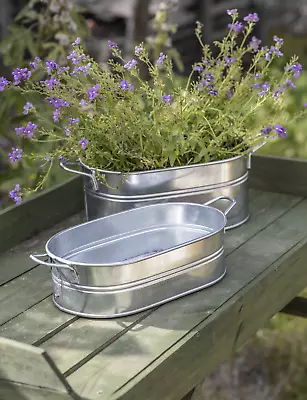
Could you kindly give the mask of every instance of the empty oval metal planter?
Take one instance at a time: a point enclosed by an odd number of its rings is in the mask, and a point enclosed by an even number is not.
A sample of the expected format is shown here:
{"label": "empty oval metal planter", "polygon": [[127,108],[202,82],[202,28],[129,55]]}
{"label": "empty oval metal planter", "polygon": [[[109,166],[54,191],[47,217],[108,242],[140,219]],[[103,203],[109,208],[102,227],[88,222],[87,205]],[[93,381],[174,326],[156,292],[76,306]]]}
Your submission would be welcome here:
{"label": "empty oval metal planter", "polygon": [[[81,161],[77,165],[81,166],[82,171],[71,169],[68,163],[60,165],[67,171],[80,174],[84,177],[85,208],[87,220],[91,220],[110,215],[127,210],[154,204],[172,202],[188,202],[200,204],[220,196],[227,196],[236,199],[236,205],[229,214],[226,229],[230,229],[239,226],[248,220],[249,216],[248,197],[248,173],[250,156],[239,156],[219,161],[157,170],[128,173],[127,174],[97,169],[98,173],[104,176],[105,183],[100,183],[96,177],[96,170],[88,166]],[[220,200],[215,206],[221,210],[225,209],[224,200]]]}
{"label": "empty oval metal planter", "polygon": [[[223,195],[202,205],[190,203],[168,203],[151,205],[127,211],[98,219],[69,228],[53,236],[46,244],[46,254],[29,256],[36,262],[51,267],[54,293],[53,300],[56,306],[64,311],[81,316],[95,318],[109,318],[133,314],[169,301],[209,286],[219,281],[225,275],[224,252],[224,232],[227,220],[226,216],[236,204],[234,200]],[[221,200],[232,202],[224,213],[210,205]],[[40,257],[48,257],[50,261],[43,261]]]}

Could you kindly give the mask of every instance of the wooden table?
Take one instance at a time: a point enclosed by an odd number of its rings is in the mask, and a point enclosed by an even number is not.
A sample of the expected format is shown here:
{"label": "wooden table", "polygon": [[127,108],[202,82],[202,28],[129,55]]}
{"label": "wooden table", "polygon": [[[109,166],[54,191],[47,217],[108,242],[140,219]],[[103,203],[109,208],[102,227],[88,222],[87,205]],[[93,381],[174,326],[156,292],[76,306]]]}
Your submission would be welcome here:
{"label": "wooden table", "polygon": [[74,179],[70,182],[0,214],[0,337],[0,400],[39,399],[55,400],[75,398],[97,399],[146,400],[181,399],[203,380],[206,375],[226,359],[307,285],[307,162],[259,157],[253,157],[250,196],[251,220],[243,226],[227,233],[226,246],[228,274],[220,283],[212,287],[134,316],[110,320],[98,320],[84,319],[61,312],[53,306],[51,299],[52,288],[50,270],[42,266],[36,266],[29,258],[30,253],[42,251],[46,241],[52,234],[81,220],[82,192],[79,179]]}

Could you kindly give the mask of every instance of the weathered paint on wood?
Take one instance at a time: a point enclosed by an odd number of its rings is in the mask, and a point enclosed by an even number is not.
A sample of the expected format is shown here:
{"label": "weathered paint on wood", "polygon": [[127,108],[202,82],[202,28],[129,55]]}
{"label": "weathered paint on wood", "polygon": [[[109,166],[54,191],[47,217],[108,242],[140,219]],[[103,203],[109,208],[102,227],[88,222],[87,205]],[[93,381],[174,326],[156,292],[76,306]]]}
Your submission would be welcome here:
{"label": "weathered paint on wood", "polygon": [[9,382],[0,381],[0,399],[3,400],[73,400],[87,400],[79,398],[77,395],[66,393],[57,392],[49,389],[44,389],[40,387],[35,387],[26,385],[22,385],[18,383],[13,384]]}
{"label": "weathered paint on wood", "polygon": [[62,312],[56,308],[52,302],[51,296],[48,296],[47,298],[13,318],[8,322],[0,326],[0,336],[13,339],[13,340],[20,341],[27,344],[38,345],[46,341],[68,325],[79,318],[78,317]]}
{"label": "weathered paint on wood", "polygon": [[307,161],[294,159],[281,158],[269,156],[264,156],[258,155],[252,157],[252,167],[250,171],[250,186],[261,190],[282,193],[288,193],[294,195],[306,197],[307,195]]}
{"label": "weathered paint on wood", "polygon": [[[206,320],[185,336],[157,360],[120,390],[113,398],[123,400],[130,400],[143,397],[146,392],[146,400],[160,398],[162,393],[168,393],[165,399],[169,400],[178,399],[181,393],[188,388],[193,387],[198,383],[220,363],[231,356],[234,350],[241,345],[288,301],[292,298],[294,294],[307,284],[307,277],[305,265],[307,254],[307,246],[306,241],[292,249],[288,255],[275,263],[239,292]],[[154,396],[149,393],[152,386],[156,388]],[[289,280],[296,278],[294,285],[289,285]],[[276,273],[271,273],[273,268]]]}
{"label": "weathered paint on wood", "polygon": [[0,212],[0,253],[5,251],[11,248],[41,231],[50,227],[70,216],[80,211],[83,207],[83,192],[80,178],[74,178],[54,188],[41,193],[32,199],[26,201],[19,206],[15,206]]}
{"label": "weathered paint on wood", "polygon": [[27,271],[34,268],[35,264],[29,257],[30,254],[37,253],[45,253],[45,244],[50,237],[56,233],[73,225],[81,223],[84,219],[83,213],[80,213],[65,220],[49,229],[47,229],[37,235],[17,246],[7,251],[0,255],[0,285],[1,285],[17,277]]}
{"label": "weathered paint on wood", "polygon": [[0,338],[0,358],[1,362],[0,375],[0,380],[8,382],[12,384],[17,383],[24,385],[49,389],[63,393],[71,392],[71,389],[65,379],[60,373],[48,355],[41,349],[5,338]]}
{"label": "weathered paint on wood", "polygon": [[[147,369],[152,363],[191,331],[198,331],[197,325],[203,321],[229,300],[239,291],[244,287],[248,285],[268,268],[273,276],[275,276],[275,269],[270,269],[272,263],[287,252],[307,235],[306,228],[306,220],[302,219],[302,215],[307,215],[307,200],[300,203],[243,244],[226,258],[228,273],[224,279],[217,285],[163,306],[146,318],[141,324],[143,328],[136,332],[129,331],[69,377],[68,380],[77,391],[84,396],[93,397],[100,393],[106,395],[110,395],[143,371]],[[293,297],[306,283],[303,278],[298,284],[300,288],[289,285],[289,276],[287,276],[287,283]],[[276,307],[275,313],[285,297],[281,297],[278,304],[278,298],[272,306]],[[185,388],[186,392],[195,386],[198,382]],[[229,232],[227,236],[236,235],[235,230]],[[126,363],[129,363],[129,369],[125,368]],[[180,397],[178,395],[170,398],[176,399]],[[148,400],[154,397],[147,396]],[[82,380],[82,376],[88,378]],[[180,393],[184,392],[181,387]],[[269,292],[264,294],[269,296]]]}
{"label": "weathered paint on wood", "polygon": [[52,293],[52,285],[49,268],[39,266],[20,276],[14,280],[2,286],[0,292],[0,325],[3,324],[42,300],[47,297]]}

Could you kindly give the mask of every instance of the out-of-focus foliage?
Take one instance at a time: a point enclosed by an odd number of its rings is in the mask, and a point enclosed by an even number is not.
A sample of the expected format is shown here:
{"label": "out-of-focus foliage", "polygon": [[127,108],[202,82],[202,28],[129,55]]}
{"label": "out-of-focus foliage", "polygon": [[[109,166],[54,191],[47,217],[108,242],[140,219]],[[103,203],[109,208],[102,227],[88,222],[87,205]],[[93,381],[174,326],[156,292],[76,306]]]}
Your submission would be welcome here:
{"label": "out-of-focus foliage", "polygon": [[[0,52],[3,57],[3,61],[8,71],[12,71],[16,68],[28,67],[30,61],[36,57],[43,59],[52,59],[61,65],[65,65],[67,61],[68,48],[77,36],[84,37],[89,33],[86,23],[79,9],[75,5],[73,0],[30,0],[15,18],[15,23],[8,28],[8,34],[0,44]],[[23,116],[22,111],[26,101],[14,88],[1,93],[0,114],[0,207],[7,205],[7,196],[8,190],[17,183],[31,187],[35,186],[40,177],[40,172],[35,162],[25,161],[16,166],[9,165],[7,153],[14,146],[15,138],[14,127],[22,124],[28,120],[27,115]],[[50,176],[47,185],[51,185],[67,176],[56,168]],[[49,114],[45,104],[41,103],[40,114]],[[30,151],[36,151],[35,145],[32,143],[27,145]],[[50,143],[45,145],[50,147]]]}

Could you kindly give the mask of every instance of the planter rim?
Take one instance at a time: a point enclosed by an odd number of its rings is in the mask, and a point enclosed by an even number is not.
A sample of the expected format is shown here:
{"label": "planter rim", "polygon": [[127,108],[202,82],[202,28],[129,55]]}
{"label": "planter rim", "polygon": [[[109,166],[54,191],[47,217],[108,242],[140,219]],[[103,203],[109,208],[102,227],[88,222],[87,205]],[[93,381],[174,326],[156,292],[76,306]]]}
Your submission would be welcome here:
{"label": "planter rim", "polygon": [[153,173],[155,172],[172,171],[191,168],[195,168],[212,165],[216,165],[231,162],[237,160],[241,158],[246,158],[247,160],[250,155],[251,154],[243,154],[237,156],[221,160],[203,163],[189,164],[190,165],[172,167],[162,168],[150,170],[139,171],[127,172],[123,172],[113,171],[96,168],[90,167],[81,160],[81,157],[79,160],[80,164],[84,167],[92,171],[98,171],[102,173],[106,173],[116,175],[137,175]]}

